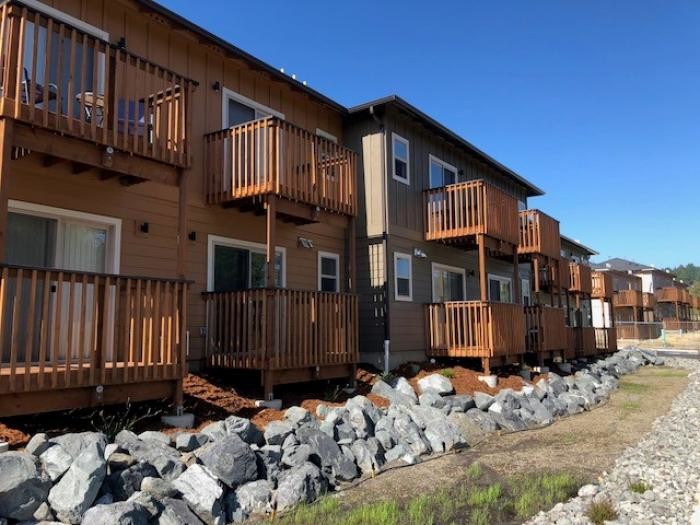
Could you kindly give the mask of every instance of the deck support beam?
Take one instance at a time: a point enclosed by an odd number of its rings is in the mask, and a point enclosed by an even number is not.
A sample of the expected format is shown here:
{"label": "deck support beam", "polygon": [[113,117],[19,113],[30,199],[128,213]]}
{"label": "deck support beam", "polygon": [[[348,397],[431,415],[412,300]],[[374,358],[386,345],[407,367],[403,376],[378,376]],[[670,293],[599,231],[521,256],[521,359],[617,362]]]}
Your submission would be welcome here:
{"label": "deck support beam", "polygon": [[272,400],[274,395],[273,390],[274,381],[272,369],[271,356],[276,344],[274,331],[275,323],[274,319],[275,313],[275,298],[274,289],[276,286],[276,278],[275,261],[277,206],[277,197],[273,195],[267,198],[266,205],[266,281],[267,295],[266,322],[264,329],[266,334],[265,353],[263,360],[265,368],[263,372],[264,392],[264,398],[267,400]]}
{"label": "deck support beam", "polygon": [[485,302],[488,301],[488,280],[486,256],[486,252],[485,239],[484,235],[478,235],[478,255],[479,265],[480,287],[480,299]]}
{"label": "deck support beam", "polygon": [[6,230],[8,215],[8,191],[13,135],[13,121],[3,117],[0,121],[0,262],[5,261]]}

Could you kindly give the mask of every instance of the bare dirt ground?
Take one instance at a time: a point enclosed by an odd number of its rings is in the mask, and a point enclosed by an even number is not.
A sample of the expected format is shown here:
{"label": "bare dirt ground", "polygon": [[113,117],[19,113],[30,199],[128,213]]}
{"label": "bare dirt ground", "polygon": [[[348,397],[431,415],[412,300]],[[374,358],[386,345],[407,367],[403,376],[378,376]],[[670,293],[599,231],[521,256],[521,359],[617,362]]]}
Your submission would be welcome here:
{"label": "bare dirt ground", "polygon": [[485,441],[459,454],[451,454],[411,467],[391,470],[338,494],[343,504],[352,505],[390,499],[404,500],[421,494],[430,493],[465,481],[468,466],[477,461],[497,477],[507,478],[534,471],[557,472],[563,471],[591,481],[613,465],[615,460],[625,448],[637,442],[651,427],[653,421],[668,410],[672,401],[687,385],[687,373],[673,369],[649,367],[622,379],[620,388],[606,405],[589,412],[561,420],[543,429],[490,437]]}

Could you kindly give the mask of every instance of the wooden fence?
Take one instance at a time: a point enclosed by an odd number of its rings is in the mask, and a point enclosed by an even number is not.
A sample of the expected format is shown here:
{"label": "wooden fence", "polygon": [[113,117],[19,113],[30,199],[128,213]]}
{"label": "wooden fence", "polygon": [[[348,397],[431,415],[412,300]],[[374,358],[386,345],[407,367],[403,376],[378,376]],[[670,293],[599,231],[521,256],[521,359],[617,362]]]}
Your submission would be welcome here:
{"label": "wooden fence", "polygon": [[561,251],[561,240],[559,222],[549,216],[538,210],[533,209],[531,210],[524,210],[519,212],[519,224],[520,238],[518,249],[518,254],[538,254],[553,258],[559,258]]}
{"label": "wooden fence", "polygon": [[170,164],[181,166],[190,165],[190,101],[195,82],[70,25],[15,2],[2,5],[0,28],[1,69],[0,74],[0,114],[40,127]]}
{"label": "wooden fence", "polygon": [[673,319],[663,319],[663,328],[667,330],[681,330],[684,332],[693,332],[700,331],[700,321],[685,321]]}
{"label": "wooden fence", "polygon": [[574,344],[577,356],[588,357],[596,354],[596,342],[595,329],[592,327],[573,327],[574,340]]}
{"label": "wooden fence", "polygon": [[205,189],[208,203],[220,203],[272,194],[348,215],[355,215],[357,211],[356,178],[356,153],[316,134],[274,117],[269,117],[204,135],[206,161],[205,168]]}
{"label": "wooden fence", "polygon": [[615,352],[617,349],[617,335],[615,327],[609,327],[607,328],[595,328],[595,341],[597,352]]}
{"label": "wooden fence", "polygon": [[519,240],[517,200],[503,191],[481,180],[449,185],[424,191],[425,227],[425,240],[446,240],[481,234],[517,245]]}
{"label": "wooden fence", "polygon": [[175,379],[183,376],[185,368],[187,283],[183,281],[11,266],[3,265],[0,274],[0,393],[14,392]]}
{"label": "wooden fence", "polygon": [[661,336],[662,323],[632,323],[616,322],[617,339],[633,339],[637,340],[656,339]]}
{"label": "wooden fence", "polygon": [[438,303],[426,305],[428,336],[428,355],[448,357],[475,357],[486,358],[516,355],[525,353],[525,319],[522,306],[517,304],[499,303],[490,303],[477,301]]}
{"label": "wooden fence", "polygon": [[354,294],[331,293],[282,289],[254,289],[234,292],[210,292],[203,294],[206,302],[207,344],[206,351],[209,365],[218,367],[268,370],[355,363],[359,360],[358,349],[357,298]]}

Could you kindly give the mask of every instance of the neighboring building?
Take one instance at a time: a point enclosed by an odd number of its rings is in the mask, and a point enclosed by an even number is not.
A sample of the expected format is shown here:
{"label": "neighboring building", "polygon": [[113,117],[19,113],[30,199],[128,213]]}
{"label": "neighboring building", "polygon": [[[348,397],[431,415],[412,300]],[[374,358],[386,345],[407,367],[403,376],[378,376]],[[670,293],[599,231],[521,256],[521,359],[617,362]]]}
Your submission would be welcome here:
{"label": "neighboring building", "polygon": [[9,414],[171,396],[181,405],[182,379],[188,365],[261,370],[268,397],[276,383],[350,375],[357,358],[357,325],[354,289],[354,217],[357,211],[356,155],[342,145],[345,108],[150,0],[81,2],[54,0],[50,3],[9,1],[2,5],[2,57],[0,109],[0,306],[0,413]]}
{"label": "neighboring building", "polygon": [[578,241],[562,235],[561,240],[561,256],[563,261],[568,261],[569,271],[569,283],[565,297],[567,316],[567,325],[570,329],[574,352],[577,357],[589,357],[597,353],[595,330],[592,323],[592,306],[591,302],[593,287],[591,268],[588,264],[589,258],[597,253]]}
{"label": "neighboring building", "polygon": [[528,197],[541,195],[542,191],[399,97],[391,96],[351,108],[345,131],[346,140],[350,148],[360,152],[358,243],[358,291],[360,295],[360,337],[361,359],[382,368],[430,356],[479,358],[486,369],[495,364],[521,361],[525,348],[522,289],[528,296],[531,277],[528,267],[518,265],[519,222],[518,209],[525,209]]}

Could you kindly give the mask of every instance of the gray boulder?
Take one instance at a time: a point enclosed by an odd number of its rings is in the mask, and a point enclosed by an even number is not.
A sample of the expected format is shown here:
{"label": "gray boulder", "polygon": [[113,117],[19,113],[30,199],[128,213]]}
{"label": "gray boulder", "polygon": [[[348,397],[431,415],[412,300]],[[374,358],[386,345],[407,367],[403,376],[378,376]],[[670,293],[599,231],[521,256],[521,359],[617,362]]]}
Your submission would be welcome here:
{"label": "gray boulder", "polygon": [[550,372],[547,381],[548,389],[552,391],[554,395],[559,395],[567,391],[569,387],[566,381],[560,376],[553,372]]}
{"label": "gray boulder", "polygon": [[222,438],[227,435],[226,425],[225,425],[224,421],[218,421],[209,424],[200,430],[200,432],[209,437],[210,441],[214,441]]}
{"label": "gray boulder", "polygon": [[375,437],[379,442],[384,450],[387,450],[395,446],[398,441],[398,437],[394,436],[391,431],[385,430],[379,430],[375,432]]}
{"label": "gray boulder", "polygon": [[264,434],[265,441],[270,445],[281,445],[288,436],[293,433],[294,427],[291,422],[282,420],[280,421],[273,421],[269,423],[265,429]]}
{"label": "gray boulder", "polygon": [[[462,412],[452,412],[448,417],[448,421],[455,426],[466,443],[470,446],[474,446],[484,440],[488,434],[474,419],[467,414]],[[489,417],[484,413],[477,410],[478,413]]]}
{"label": "gray boulder", "polygon": [[281,469],[280,465],[283,452],[281,446],[275,445],[267,445],[262,447],[256,452],[258,471],[259,477],[275,482]]}
{"label": "gray boulder", "polygon": [[125,430],[116,435],[115,441],[122,449],[126,450],[139,461],[151,464],[158,472],[162,478],[170,480],[174,479],[180,475],[185,470],[185,466],[180,460],[180,453],[172,447],[156,440],[142,441],[132,432]]}
{"label": "gray boulder", "polygon": [[141,505],[147,512],[150,519],[156,518],[163,510],[163,506],[161,502],[153,497],[151,494],[141,491],[137,491],[130,496],[127,501]]}
{"label": "gray boulder", "polygon": [[297,444],[284,448],[281,461],[285,466],[292,467],[298,467],[308,461],[312,453],[311,448],[307,443]]}
{"label": "gray boulder", "polygon": [[482,392],[475,392],[474,396],[474,400],[476,408],[483,411],[487,411],[492,404],[493,404],[495,400],[493,396]]}
{"label": "gray boulder", "polygon": [[177,489],[173,486],[172,482],[156,477],[144,477],[140,486],[141,491],[150,495],[159,500],[175,497],[178,493]]}
{"label": "gray boulder", "polygon": [[82,451],[73,462],[71,466],[58,483],[53,486],[49,493],[48,500],[57,517],[61,521],[74,524],[81,523],[84,514],[90,507],[96,498],[106,474],[106,463],[104,457],[104,445],[99,441],[91,441]]}
{"label": "gray boulder", "polygon": [[46,499],[52,484],[47,478],[42,477],[36,463],[36,458],[32,454],[23,452],[5,452],[0,455],[0,516],[17,520],[32,520],[33,515]]}
{"label": "gray boulder", "polygon": [[47,434],[43,433],[37,433],[30,439],[25,448],[25,452],[32,454],[36,456],[40,456],[51,444],[48,439]]}
{"label": "gray boulder", "polygon": [[135,502],[118,502],[107,505],[98,505],[86,511],[83,518],[83,523],[91,525],[148,525],[150,517],[149,512],[141,505]]}
{"label": "gray boulder", "polygon": [[196,450],[195,454],[199,459],[211,472],[215,476],[230,488],[234,488],[239,485],[257,479],[258,473],[256,455],[248,444],[236,434],[231,434],[221,439]]}
{"label": "gray boulder", "polygon": [[409,382],[405,377],[400,377],[394,382],[393,388],[399,393],[409,397],[414,400],[414,405],[417,400],[417,396],[414,389]]}
{"label": "gray boulder", "polygon": [[382,414],[376,406],[366,397],[361,395],[357,395],[347,401],[345,407],[349,412],[352,407],[357,407],[361,408],[367,418],[371,421],[373,425],[377,423],[382,416]]}
{"label": "gray boulder", "polygon": [[399,444],[403,444],[406,450],[414,455],[420,455],[430,451],[427,442],[424,440],[419,428],[411,417],[407,414],[400,414],[394,421],[394,429],[396,434],[399,438]]}
{"label": "gray boulder", "polygon": [[374,432],[374,427],[372,419],[362,406],[352,404],[348,408],[348,421],[358,438],[366,438],[372,436]]}
{"label": "gray boulder", "polygon": [[467,411],[466,415],[476,423],[480,428],[486,432],[491,433],[497,431],[499,427],[493,419],[488,412],[485,412],[477,408],[472,408]]}
{"label": "gray boulder", "polygon": [[62,446],[55,444],[47,448],[39,457],[43,469],[48,475],[52,482],[54,482],[62,476],[69,468],[73,461],[73,457],[64,450]]}
{"label": "gray boulder", "polygon": [[297,406],[292,406],[285,411],[285,419],[295,426],[299,426],[305,423],[311,422],[314,419],[311,413],[307,410],[301,407]]}
{"label": "gray boulder", "polygon": [[108,465],[111,471],[122,470],[126,469],[137,463],[137,460],[131,455],[119,452],[114,452],[110,454],[105,453]]}
{"label": "gray boulder", "polygon": [[455,395],[453,396],[448,396],[443,398],[446,402],[450,404],[452,412],[466,412],[470,409],[476,407],[473,397],[469,395]]}
{"label": "gray boulder", "polygon": [[431,448],[434,453],[442,453],[464,444],[464,439],[455,425],[448,420],[444,413],[437,409],[429,407],[417,406],[411,408],[410,411],[413,416],[415,422],[422,421],[423,425],[420,425]]}
{"label": "gray boulder", "polygon": [[447,395],[453,393],[454,389],[450,380],[446,377],[440,374],[431,374],[418,380],[418,386],[422,394],[428,390],[433,390],[441,395]]}
{"label": "gray boulder", "polygon": [[308,462],[299,467],[282,472],[279,481],[278,486],[273,498],[273,505],[279,512],[291,508],[300,503],[311,503],[325,493],[328,487],[327,481],[319,469],[313,464]]}
{"label": "gray boulder", "polygon": [[159,441],[167,445],[171,445],[172,442],[171,437],[161,432],[155,431],[144,431],[138,435],[138,438],[145,441],[154,440]]}
{"label": "gray boulder", "polygon": [[156,525],[202,525],[202,521],[193,513],[184,501],[171,498],[162,500],[163,510],[158,518],[155,522]]}
{"label": "gray boulder", "polygon": [[223,519],[224,513],[222,496],[224,492],[219,482],[207,469],[197,464],[189,466],[186,471],[175,480],[173,484],[189,507],[198,517],[208,525],[219,525],[219,521]]}
{"label": "gray boulder", "polygon": [[238,505],[242,512],[247,516],[254,514],[260,514],[264,513],[269,509],[272,497],[273,486],[268,480],[259,480],[244,484],[235,490],[235,498]]}
{"label": "gray boulder", "polygon": [[209,437],[205,434],[199,433],[181,433],[176,436],[175,443],[175,448],[181,452],[191,452],[204,445],[209,441]]}
{"label": "gray boulder", "polygon": [[411,387],[412,396],[393,388],[388,384],[382,380],[378,380],[373,384],[371,392],[376,395],[386,398],[392,405],[399,405],[408,406],[415,405],[417,402],[416,394]]}
{"label": "gray boulder", "polygon": [[261,447],[264,443],[264,437],[262,432],[248,419],[236,416],[229,416],[224,422],[226,433],[230,435],[234,434],[241,438],[246,444],[255,444]]}
{"label": "gray boulder", "polygon": [[65,451],[75,459],[80,455],[82,451],[92,444],[96,443],[100,444],[102,450],[104,450],[108,442],[107,438],[104,434],[96,432],[84,432],[80,433],[70,433],[55,437],[50,439],[48,442],[61,445]]}
{"label": "gray boulder", "polygon": [[363,474],[372,474],[379,471],[384,462],[384,458],[383,449],[376,438],[371,438],[368,440],[356,440],[350,447],[352,453],[358,466]]}
{"label": "gray boulder", "polygon": [[419,405],[424,406],[431,407],[440,409],[446,406],[446,402],[444,398],[436,391],[432,390],[427,390],[420,395],[419,400]]}
{"label": "gray boulder", "polygon": [[344,444],[349,445],[357,439],[357,435],[355,430],[348,417],[344,417],[336,422],[333,435],[338,444],[342,445]]}
{"label": "gray boulder", "polygon": [[142,483],[145,478],[155,478],[159,475],[156,470],[152,465],[145,463],[138,463],[126,469],[114,472],[108,475],[105,480],[106,487],[113,496],[115,501],[125,501],[134,493],[140,490]]}
{"label": "gray boulder", "polygon": [[489,411],[490,415],[500,428],[507,431],[512,432],[522,431],[528,428],[526,424],[517,412],[511,411],[493,412]]}
{"label": "gray boulder", "polygon": [[312,460],[320,465],[323,470],[324,474],[330,478],[335,482],[352,480],[358,476],[358,472],[354,463],[343,454],[338,444],[326,434],[320,431],[310,429],[306,432],[301,429],[297,432],[301,443],[309,445],[312,452]]}

